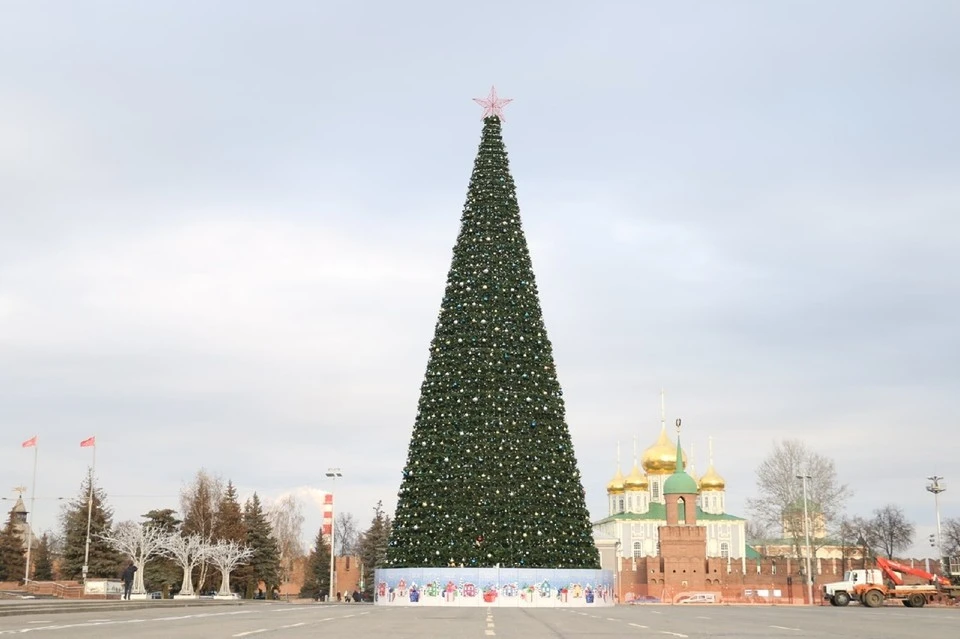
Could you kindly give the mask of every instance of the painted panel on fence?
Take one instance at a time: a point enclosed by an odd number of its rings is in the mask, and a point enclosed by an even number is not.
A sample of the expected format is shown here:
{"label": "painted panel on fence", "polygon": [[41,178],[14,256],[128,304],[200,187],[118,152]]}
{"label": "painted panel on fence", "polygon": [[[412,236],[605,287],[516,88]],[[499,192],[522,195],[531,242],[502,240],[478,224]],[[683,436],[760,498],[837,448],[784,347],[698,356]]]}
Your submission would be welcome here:
{"label": "painted panel on fence", "polygon": [[375,574],[375,604],[383,605],[537,607],[603,606],[613,605],[613,571],[569,569],[471,568],[433,568],[406,568],[378,569]]}

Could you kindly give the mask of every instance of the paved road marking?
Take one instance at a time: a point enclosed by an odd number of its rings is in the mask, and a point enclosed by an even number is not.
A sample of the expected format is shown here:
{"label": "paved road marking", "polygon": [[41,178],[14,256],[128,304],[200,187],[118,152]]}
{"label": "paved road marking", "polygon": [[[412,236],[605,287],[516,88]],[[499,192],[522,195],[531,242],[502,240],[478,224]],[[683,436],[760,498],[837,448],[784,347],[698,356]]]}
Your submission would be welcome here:
{"label": "paved road marking", "polygon": [[711,617],[701,616],[697,616],[696,619],[698,619],[709,620],[710,618]]}
{"label": "paved road marking", "polygon": [[801,629],[797,628],[787,627],[776,625],[770,625],[769,627],[778,629],[787,630],[797,631],[801,631]]}
{"label": "paved road marking", "polygon": [[648,629],[648,626],[634,623],[629,623],[628,625],[643,629]]}
{"label": "paved road marking", "polygon": [[247,631],[232,635],[232,637],[243,637],[261,633],[269,631],[267,628],[262,628],[257,630]]}
{"label": "paved road marking", "polygon": [[52,620],[34,620],[36,621],[31,621],[28,623],[35,624],[48,623],[52,623]]}
{"label": "paved road marking", "polygon": [[496,634],[494,629],[495,625],[493,621],[492,608],[488,607],[486,617],[487,627],[485,630],[485,636],[495,636]]}
{"label": "paved road marking", "polygon": [[298,623],[290,624],[279,627],[282,629],[285,629],[294,628],[306,625],[305,622],[300,622]]}
{"label": "paved road marking", "polygon": [[657,631],[663,634],[665,634],[683,638],[687,638],[689,636],[684,634],[667,631]]}
{"label": "paved road marking", "polygon": [[656,611],[651,610],[650,612],[653,614],[663,614],[662,612]]}
{"label": "paved road marking", "polygon": [[[141,619],[125,620],[90,620],[82,622],[24,628],[17,630],[0,630],[0,635],[24,634],[35,631],[48,630],[58,630],[99,626],[131,624],[144,622],[146,620]],[[254,611],[250,610],[242,610],[240,611],[196,614],[173,617],[164,617],[152,619],[149,621],[162,621],[188,619],[249,614]]]}
{"label": "paved road marking", "polygon": [[610,621],[618,621],[618,619],[614,618],[607,617],[606,619]]}

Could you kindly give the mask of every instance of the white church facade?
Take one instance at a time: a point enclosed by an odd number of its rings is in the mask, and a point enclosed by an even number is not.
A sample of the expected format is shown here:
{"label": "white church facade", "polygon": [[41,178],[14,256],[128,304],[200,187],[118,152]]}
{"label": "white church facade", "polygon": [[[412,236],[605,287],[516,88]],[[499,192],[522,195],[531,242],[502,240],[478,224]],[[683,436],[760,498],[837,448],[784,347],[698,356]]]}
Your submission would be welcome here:
{"label": "white church facade", "polygon": [[[664,415],[661,414],[661,433],[654,444],[647,449],[638,461],[635,449],[633,466],[629,475],[623,476],[618,457],[616,473],[607,485],[608,513],[606,517],[593,523],[595,539],[616,543],[619,547],[619,554],[626,558],[655,557],[659,555],[659,527],[667,524],[663,488],[668,477],[675,472],[677,464],[677,447],[667,434]],[[707,556],[740,561],[744,558],[754,558],[756,554],[746,543],[746,519],[725,512],[726,483],[714,467],[711,441],[709,467],[701,477],[692,472],[698,488],[696,521],[706,528]],[[682,452],[684,465],[687,466],[686,452]]]}

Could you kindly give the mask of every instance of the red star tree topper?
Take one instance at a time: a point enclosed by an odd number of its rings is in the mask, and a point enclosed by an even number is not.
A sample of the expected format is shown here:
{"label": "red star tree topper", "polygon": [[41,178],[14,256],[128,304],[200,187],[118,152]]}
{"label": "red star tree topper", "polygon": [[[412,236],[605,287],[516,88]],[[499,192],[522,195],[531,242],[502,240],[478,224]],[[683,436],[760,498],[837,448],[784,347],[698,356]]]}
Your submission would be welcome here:
{"label": "red star tree topper", "polygon": [[497,116],[501,121],[505,121],[503,114],[503,108],[508,104],[514,100],[506,99],[498,97],[495,86],[492,86],[490,93],[487,98],[474,98],[473,100],[484,108],[482,119],[492,116]]}

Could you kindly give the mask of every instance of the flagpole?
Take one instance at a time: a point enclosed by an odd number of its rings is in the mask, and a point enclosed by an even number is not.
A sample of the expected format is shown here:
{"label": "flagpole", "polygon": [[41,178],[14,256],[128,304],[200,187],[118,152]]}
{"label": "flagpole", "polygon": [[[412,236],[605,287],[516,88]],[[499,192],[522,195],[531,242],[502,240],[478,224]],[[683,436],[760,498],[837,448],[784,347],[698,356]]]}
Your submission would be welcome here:
{"label": "flagpole", "polygon": [[36,485],[38,453],[38,444],[34,443],[34,452],[33,477],[31,487],[30,510],[28,513],[27,526],[27,541],[26,558],[25,575],[24,579],[25,585],[30,579],[30,567],[32,544],[32,531],[31,522],[35,504]]}
{"label": "flagpole", "polygon": [[93,477],[95,472],[96,458],[96,442],[94,438],[93,449],[93,459],[91,468],[89,473],[88,510],[87,517],[86,536],[84,562],[82,568],[82,574],[84,583],[87,576],[90,545],[90,537],[93,497]]}

